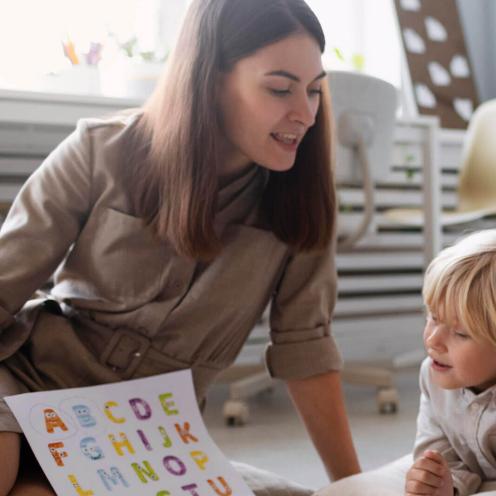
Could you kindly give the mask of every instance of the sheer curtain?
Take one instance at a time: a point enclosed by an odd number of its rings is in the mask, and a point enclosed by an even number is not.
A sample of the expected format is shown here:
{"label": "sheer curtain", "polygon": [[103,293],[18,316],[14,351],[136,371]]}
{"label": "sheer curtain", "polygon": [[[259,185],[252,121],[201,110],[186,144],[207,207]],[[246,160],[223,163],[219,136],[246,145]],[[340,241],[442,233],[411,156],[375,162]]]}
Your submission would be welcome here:
{"label": "sheer curtain", "polygon": [[[79,61],[78,66],[85,66],[85,54],[89,49],[91,43],[103,43],[102,55],[105,61],[122,55],[124,50],[116,48],[118,42],[123,43],[137,37],[136,50],[140,52],[155,52],[161,57],[168,52],[189,0],[20,0],[8,1],[0,1],[0,88],[36,90],[40,88],[47,75],[70,71],[72,62],[63,54],[62,42],[70,39],[74,44]],[[69,84],[67,92],[72,91]]]}
{"label": "sheer curtain", "polygon": [[[103,56],[109,58],[118,56],[109,38],[109,33],[122,42],[137,36],[140,51],[153,51],[162,56],[169,51],[175,39],[182,18],[190,0],[17,0],[0,2],[0,87],[13,87],[17,89],[37,89],[37,85],[44,74],[71,69],[70,61],[63,55],[62,42],[68,38],[74,41],[77,50],[82,54],[87,51],[90,42],[100,42],[104,44]],[[364,72],[387,80],[399,87],[401,81],[400,72],[400,47],[393,7],[392,0],[307,0],[323,25],[327,40],[327,49],[323,59],[327,69],[354,69],[359,61]]]}
{"label": "sheer curtain", "polygon": [[387,80],[399,88],[401,84],[401,48],[394,8],[393,0],[306,0],[317,15],[323,26],[327,41],[327,48],[324,57],[324,63],[327,69],[336,69],[351,70],[356,69],[357,59],[363,67],[360,69],[369,74]]}

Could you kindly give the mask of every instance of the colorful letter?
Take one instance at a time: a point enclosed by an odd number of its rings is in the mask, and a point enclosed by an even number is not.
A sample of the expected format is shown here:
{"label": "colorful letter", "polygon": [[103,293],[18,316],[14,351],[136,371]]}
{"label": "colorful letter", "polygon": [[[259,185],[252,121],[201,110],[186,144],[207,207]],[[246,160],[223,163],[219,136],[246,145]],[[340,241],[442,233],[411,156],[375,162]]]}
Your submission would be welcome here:
{"label": "colorful letter", "polygon": [[54,442],[56,443],[52,443],[48,444],[48,447],[55,461],[58,466],[64,466],[63,459],[64,458],[68,457],[68,455],[66,451],[58,451],[58,449],[63,448],[64,448],[64,444],[61,442]]}
{"label": "colorful letter", "polygon": [[224,489],[223,491],[217,487],[213,480],[209,479],[208,478],[208,483],[218,496],[231,496],[232,494],[232,490],[223,477],[222,478],[221,476],[217,478],[222,485],[223,485]]}
{"label": "colorful letter", "polygon": [[166,470],[170,473],[177,476],[183,476],[186,472],[186,467],[182,461],[178,458],[174,456],[167,456],[163,458],[163,464]]}
{"label": "colorful letter", "polygon": [[201,470],[205,470],[205,466],[208,461],[209,461],[208,457],[204,452],[200,451],[191,451],[190,454],[192,458]]}
{"label": "colorful letter", "polygon": [[92,437],[86,437],[80,440],[80,448],[82,453],[87,457],[92,460],[98,460],[104,458],[104,454],[102,450],[98,445],[96,439]]}
{"label": "colorful letter", "polygon": [[137,432],[138,435],[144,446],[148,451],[152,451],[152,448],[146,436],[143,431],[138,429]]}
{"label": "colorful letter", "polygon": [[163,408],[163,409],[167,416],[176,415],[180,414],[178,413],[180,412],[176,409],[172,408],[176,406],[174,401],[168,401],[169,398],[172,398],[172,393],[165,393],[160,395],[159,396],[159,400]]}
{"label": "colorful letter", "polygon": [[86,428],[95,426],[97,423],[93,416],[92,417],[90,408],[85,405],[79,404],[81,405],[74,405],[72,408],[77,419],[80,423],[81,427]]}
{"label": "colorful letter", "polygon": [[110,482],[115,486],[120,482],[126,487],[129,487],[129,485],[122,475],[117,467],[110,467],[111,476],[106,471],[102,469],[98,469],[97,472],[102,482],[107,490],[111,491],[112,489]]}
{"label": "colorful letter", "polygon": [[68,474],[68,478],[71,483],[79,496],[92,496],[94,495],[93,491],[89,490],[83,490],[78,482],[76,478],[73,474]]}
{"label": "colorful letter", "polygon": [[144,469],[137,463],[132,463],[131,465],[141,482],[146,484],[148,481],[146,477],[154,481],[160,480],[156,473],[153,469],[148,461],[143,461]]}
{"label": "colorful letter", "polygon": [[159,425],[158,429],[163,439],[163,447],[168,448],[172,446],[172,442],[166,431],[164,427],[160,426]]}
{"label": "colorful letter", "polygon": [[63,431],[67,431],[68,429],[62,420],[56,412],[52,408],[48,408],[43,411],[44,415],[46,428],[48,433],[53,433],[55,428],[59,428]]}
{"label": "colorful letter", "polygon": [[134,454],[135,450],[125,434],[121,432],[120,434],[121,441],[117,441],[116,437],[112,434],[109,434],[108,437],[117,453],[120,456],[124,456],[122,448],[126,447],[130,454]]}
{"label": "colorful letter", "polygon": [[[149,419],[152,415],[152,411],[150,406],[145,400],[138,398],[129,399],[129,403],[135,415],[138,420],[145,420]],[[140,411],[140,406],[143,411],[144,412]]]}
{"label": "colorful letter", "polygon": [[196,490],[198,486],[197,485],[197,484],[192,483],[194,484],[190,484],[180,487],[185,491],[189,491],[191,495],[192,496],[199,496],[199,495]]}
{"label": "colorful letter", "polygon": [[183,442],[183,443],[188,444],[190,440],[195,443],[199,440],[193,435],[189,432],[190,426],[189,422],[184,422],[184,426],[182,427],[181,428],[180,424],[175,424],[175,427],[177,432],[181,438]]}
{"label": "colorful letter", "polygon": [[125,418],[122,417],[120,418],[115,417],[111,411],[111,408],[117,407],[118,403],[113,401],[109,401],[105,403],[104,407],[104,411],[106,415],[112,422],[120,424],[126,422]]}
{"label": "colorful letter", "polygon": [[156,495],[157,496],[170,496],[170,492],[169,491],[161,490],[163,491],[159,491]]}

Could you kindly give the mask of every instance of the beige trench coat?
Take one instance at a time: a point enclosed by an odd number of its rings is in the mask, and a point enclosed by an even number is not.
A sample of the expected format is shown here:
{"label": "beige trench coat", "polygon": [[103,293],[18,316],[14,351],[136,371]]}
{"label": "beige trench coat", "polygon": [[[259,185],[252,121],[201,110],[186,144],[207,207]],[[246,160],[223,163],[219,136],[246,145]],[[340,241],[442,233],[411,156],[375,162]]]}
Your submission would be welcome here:
{"label": "beige trench coat", "polygon": [[[81,120],[74,133],[61,143],[24,185],[0,231],[0,358],[17,380],[30,390],[38,390],[89,385],[145,376],[185,368],[192,368],[197,395],[200,400],[217,373],[232,363],[267,304],[272,300],[270,344],[266,357],[269,371],[273,376],[285,379],[301,378],[340,368],[341,359],[330,331],[330,321],[335,299],[336,281],[333,252],[291,255],[290,250],[269,231],[257,227],[256,221],[260,197],[268,172],[255,166],[220,191],[216,225],[224,245],[221,254],[211,264],[201,264],[178,255],[168,244],[159,241],[138,217],[133,217],[123,183],[119,154],[126,131],[136,118],[136,114],[101,120]],[[49,297],[59,304],[41,304],[42,300],[26,302],[55,270],[54,286]]]}

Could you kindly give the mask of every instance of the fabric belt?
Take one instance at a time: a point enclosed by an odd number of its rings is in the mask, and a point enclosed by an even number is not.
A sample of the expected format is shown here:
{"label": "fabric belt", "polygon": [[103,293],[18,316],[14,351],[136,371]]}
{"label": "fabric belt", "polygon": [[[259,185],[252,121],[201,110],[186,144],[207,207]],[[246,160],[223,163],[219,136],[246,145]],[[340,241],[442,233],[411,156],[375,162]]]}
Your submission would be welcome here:
{"label": "fabric belt", "polygon": [[79,337],[96,355],[100,364],[110,369],[124,380],[138,378],[191,368],[197,397],[200,402],[204,399],[208,386],[214,381],[216,376],[222,371],[222,367],[215,364],[208,364],[195,362],[191,363],[171,356],[153,346],[153,340],[133,330],[126,328],[112,329],[81,317],[74,319]]}

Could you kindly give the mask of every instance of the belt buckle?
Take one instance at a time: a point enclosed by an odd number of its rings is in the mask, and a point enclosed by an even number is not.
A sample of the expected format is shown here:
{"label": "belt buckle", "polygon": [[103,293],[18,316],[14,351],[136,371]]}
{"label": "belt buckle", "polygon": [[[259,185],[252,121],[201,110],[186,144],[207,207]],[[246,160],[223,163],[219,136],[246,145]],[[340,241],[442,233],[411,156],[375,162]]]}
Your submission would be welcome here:
{"label": "belt buckle", "polygon": [[100,362],[104,365],[110,367],[114,372],[118,372],[124,380],[131,378],[139,366],[151,345],[150,340],[137,332],[125,329],[112,330],[112,336],[106,346],[100,357]]}

